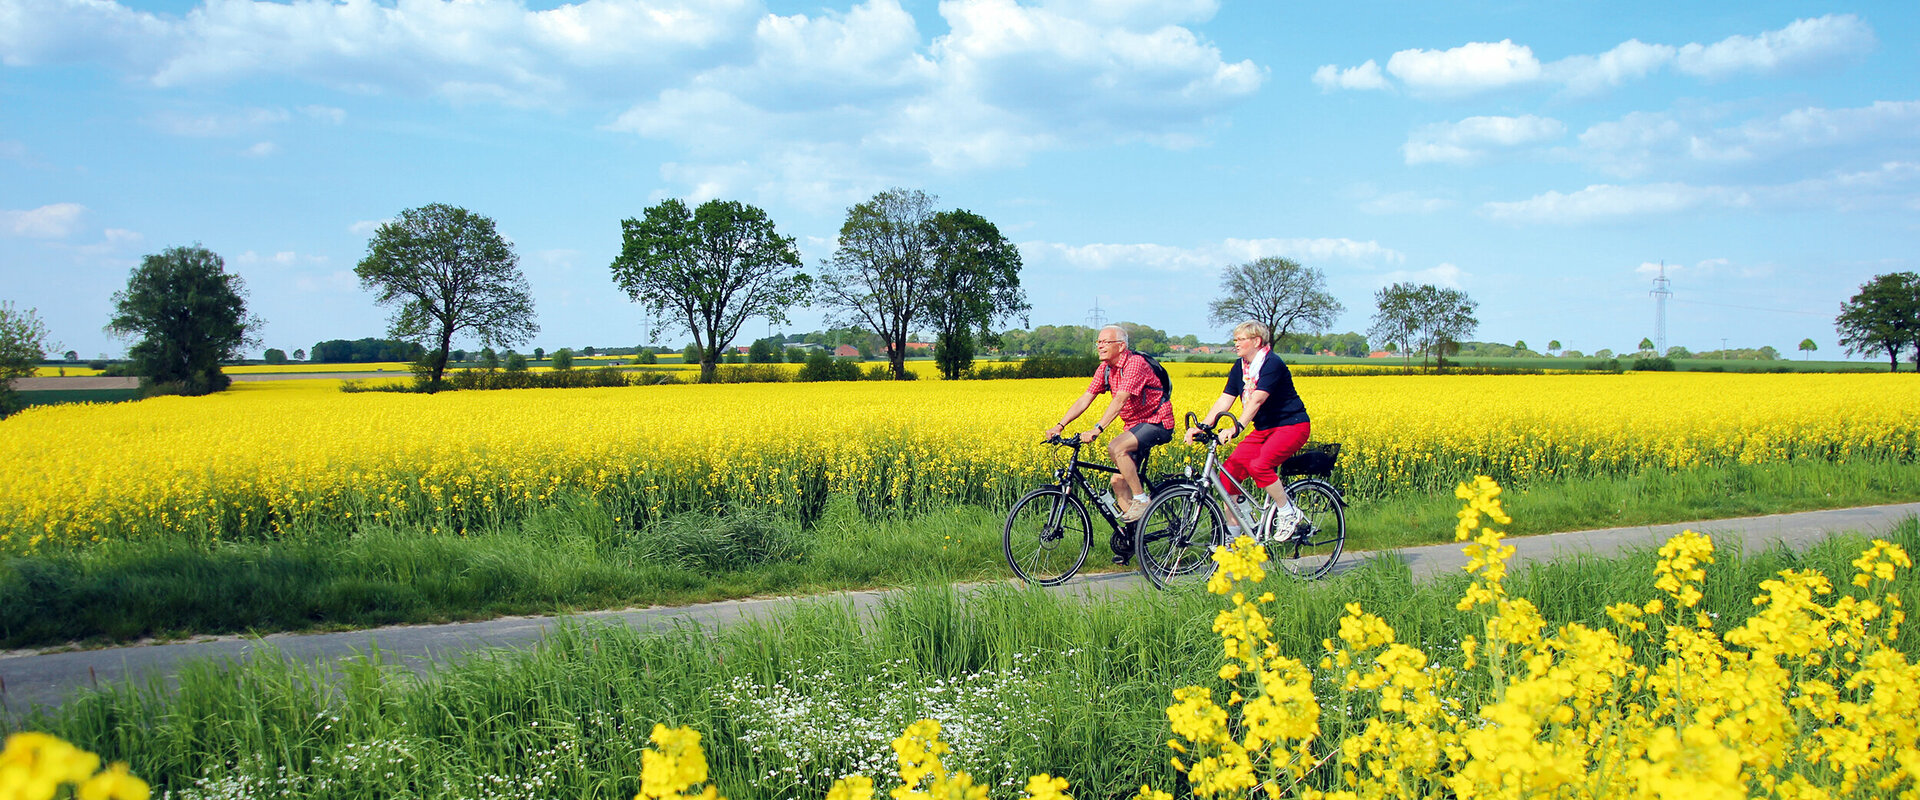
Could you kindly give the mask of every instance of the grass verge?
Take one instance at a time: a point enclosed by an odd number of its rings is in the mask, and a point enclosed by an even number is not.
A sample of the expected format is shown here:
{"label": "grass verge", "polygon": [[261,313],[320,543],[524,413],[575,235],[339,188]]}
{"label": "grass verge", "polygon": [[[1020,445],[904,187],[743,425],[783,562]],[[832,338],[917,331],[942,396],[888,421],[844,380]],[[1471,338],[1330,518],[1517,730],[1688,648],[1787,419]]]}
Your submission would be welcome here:
{"label": "grass verge", "polygon": [[[0,648],[106,644],[152,637],[342,629],[652,605],[680,605],[719,599],[1005,578],[1009,574],[1000,552],[1001,509],[954,507],[907,520],[863,518],[851,502],[836,498],[820,522],[808,529],[755,509],[674,518],[639,531],[621,527],[604,506],[587,500],[564,501],[518,524],[459,537],[402,528],[341,528],[295,541],[233,544],[204,548],[169,543],[105,542],[79,551],[0,559]],[[1516,535],[1902,502],[1920,498],[1920,472],[1910,465],[1866,463],[1739,466],[1537,485],[1507,493]],[[1451,496],[1405,495],[1349,509],[1350,550],[1373,550],[1444,542],[1451,538],[1458,502]],[[1106,570],[1110,554],[1102,527],[1087,567]]]}
{"label": "grass verge", "polygon": [[[1208,627],[1222,600],[1196,591],[1144,592],[1096,602],[999,584],[963,593],[948,586],[923,586],[901,593],[870,619],[826,600],[768,621],[719,630],[644,634],[617,627],[568,627],[535,651],[501,651],[416,674],[375,655],[315,668],[264,655],[243,663],[192,664],[172,691],[158,685],[109,687],[60,708],[0,726],[49,732],[118,761],[180,800],[253,796],[466,798],[630,796],[636,791],[645,737],[652,724],[688,725],[704,732],[718,790],[734,800],[822,795],[833,778],[849,773],[882,774],[891,762],[887,744],[913,718],[938,717],[953,751],[948,762],[995,786],[1041,771],[1068,778],[1077,797],[1127,796],[1143,782],[1178,787],[1167,761],[1167,707],[1175,686],[1217,684],[1221,642]],[[1454,609],[1466,576],[1419,583],[1393,562],[1378,561],[1335,580],[1311,585],[1271,576],[1274,640],[1286,655],[1315,664],[1349,602],[1385,618],[1404,642],[1432,654],[1459,653],[1459,638],[1478,618]],[[1614,559],[1578,558],[1523,569],[1508,581],[1511,593],[1532,599],[1549,628],[1576,621],[1605,628],[1607,603],[1655,597],[1651,552]],[[1844,583],[1865,539],[1839,536],[1802,553],[1776,547],[1751,554],[1723,546],[1708,569],[1701,610],[1724,632],[1747,619],[1758,584],[1787,568],[1816,569]],[[1371,714],[1336,704],[1338,675],[1325,670],[1314,684],[1330,719]],[[1909,569],[1891,585],[1907,606],[1920,601],[1920,583]],[[1920,527],[1909,521],[1888,537],[1911,551],[1920,546]],[[1920,645],[1910,626],[1894,643],[1910,657]]]}

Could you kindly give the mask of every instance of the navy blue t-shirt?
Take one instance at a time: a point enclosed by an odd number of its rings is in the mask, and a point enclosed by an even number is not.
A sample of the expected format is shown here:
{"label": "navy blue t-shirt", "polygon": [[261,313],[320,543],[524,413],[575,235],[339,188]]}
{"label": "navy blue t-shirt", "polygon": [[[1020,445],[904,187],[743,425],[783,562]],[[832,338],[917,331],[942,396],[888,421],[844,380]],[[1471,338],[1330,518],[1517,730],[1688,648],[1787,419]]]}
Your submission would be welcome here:
{"label": "navy blue t-shirt", "polygon": [[[1290,371],[1282,359],[1276,354],[1269,352],[1262,364],[1255,388],[1266,391],[1269,396],[1251,422],[1253,430],[1261,430],[1307,422],[1309,417],[1302,400],[1295,389]],[[1225,393],[1239,398],[1244,391],[1243,362],[1235,361],[1230,369]]]}

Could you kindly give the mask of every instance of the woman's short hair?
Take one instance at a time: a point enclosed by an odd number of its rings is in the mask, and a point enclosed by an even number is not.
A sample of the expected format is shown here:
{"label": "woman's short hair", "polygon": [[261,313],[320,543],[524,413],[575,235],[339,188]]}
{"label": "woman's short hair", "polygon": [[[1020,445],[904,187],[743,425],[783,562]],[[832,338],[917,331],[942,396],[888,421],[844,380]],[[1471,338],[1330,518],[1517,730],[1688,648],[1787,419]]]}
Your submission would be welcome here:
{"label": "woman's short hair", "polygon": [[1239,324],[1232,330],[1234,338],[1245,336],[1257,336],[1263,344],[1270,342],[1271,338],[1271,330],[1265,325],[1256,321],[1247,321]]}

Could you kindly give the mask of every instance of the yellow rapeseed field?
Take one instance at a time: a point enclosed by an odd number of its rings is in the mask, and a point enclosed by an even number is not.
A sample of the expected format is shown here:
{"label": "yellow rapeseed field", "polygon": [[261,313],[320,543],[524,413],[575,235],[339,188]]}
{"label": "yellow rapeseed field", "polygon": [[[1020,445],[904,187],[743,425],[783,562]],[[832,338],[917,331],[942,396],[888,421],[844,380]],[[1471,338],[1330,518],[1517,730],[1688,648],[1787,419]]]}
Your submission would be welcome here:
{"label": "yellow rapeseed field", "polygon": [[[1000,504],[1045,477],[1056,461],[1035,441],[1085,385],[1085,379],[954,382],[926,378],[912,382],[749,384],[407,394],[338,392],[335,380],[244,381],[213,397],[33,408],[0,422],[0,550],[161,535],[209,540],[297,535],[315,523],[398,521],[450,532],[520,517],[561,500],[591,496],[631,523],[658,514],[735,502],[764,503],[815,514],[829,493],[851,494],[870,514],[915,510],[951,502]],[[1920,384],[1902,375],[1728,375],[1651,373],[1614,375],[1318,377],[1299,380],[1319,440],[1344,443],[1340,480],[1354,497],[1449,489],[1464,475],[1486,474],[1512,486],[1546,478],[1623,474],[1704,464],[1914,459],[1920,448]],[[1219,394],[1226,365],[1195,365],[1176,371],[1176,411],[1202,410]],[[1193,455],[1177,446],[1155,460],[1165,470]]]}

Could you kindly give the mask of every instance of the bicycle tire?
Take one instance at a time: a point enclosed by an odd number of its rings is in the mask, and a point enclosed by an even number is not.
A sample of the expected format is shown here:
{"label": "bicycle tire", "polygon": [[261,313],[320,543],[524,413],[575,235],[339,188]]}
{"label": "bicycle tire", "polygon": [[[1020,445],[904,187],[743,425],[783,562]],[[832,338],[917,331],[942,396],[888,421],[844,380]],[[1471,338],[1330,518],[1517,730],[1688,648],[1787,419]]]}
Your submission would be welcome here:
{"label": "bicycle tire", "polygon": [[1210,495],[1205,485],[1196,481],[1163,487],[1154,497],[1142,518],[1135,526],[1134,546],[1139,571],[1155,586],[1163,589],[1181,583],[1208,579],[1216,566],[1212,558],[1215,546],[1226,544],[1226,527],[1224,513]]}
{"label": "bicycle tire", "polygon": [[1046,586],[1056,585],[1072,578],[1084,564],[1092,547],[1091,521],[1083,502],[1058,487],[1043,487],[1023,495],[1010,509],[1003,531],[1003,554],[1015,575],[1028,582]]}
{"label": "bicycle tire", "polygon": [[1273,530],[1278,509],[1269,509],[1262,519],[1260,530],[1267,532],[1269,556],[1274,565],[1298,578],[1310,580],[1322,578],[1334,569],[1344,548],[1346,529],[1343,501],[1337,489],[1317,478],[1295,480],[1286,487],[1294,505],[1304,513],[1303,530],[1288,532]]}

